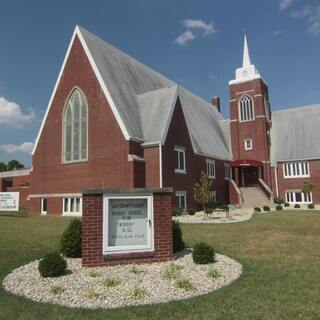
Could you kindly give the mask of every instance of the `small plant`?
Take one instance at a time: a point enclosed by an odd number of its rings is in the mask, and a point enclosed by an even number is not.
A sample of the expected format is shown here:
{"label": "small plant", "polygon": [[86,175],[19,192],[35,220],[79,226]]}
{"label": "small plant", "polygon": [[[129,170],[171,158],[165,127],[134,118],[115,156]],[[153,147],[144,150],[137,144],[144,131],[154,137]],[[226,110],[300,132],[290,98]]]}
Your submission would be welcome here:
{"label": "small plant", "polygon": [[294,207],[296,209],[300,208],[300,204],[295,204]]}
{"label": "small plant", "polygon": [[194,288],[193,287],[189,279],[182,277],[180,277],[176,279],[175,282],[177,286],[178,287],[183,290],[185,291],[189,291]]}
{"label": "small plant", "polygon": [[188,215],[193,215],[198,211],[196,209],[190,208],[187,210]]}
{"label": "small plant", "polygon": [[316,206],[312,203],[308,204],[308,206],[309,209],[314,209],[315,207]]}
{"label": "small plant", "polygon": [[136,265],[132,265],[129,270],[129,272],[136,274],[139,274],[144,272],[146,271],[142,268]]}
{"label": "small plant", "polygon": [[266,205],[264,206],[263,207],[263,211],[268,212],[270,211],[270,207]]}
{"label": "small plant", "polygon": [[206,243],[202,242],[198,242],[193,248],[192,256],[193,258],[193,262],[196,264],[206,264],[213,263],[215,260],[215,254],[214,250],[211,246]]}
{"label": "small plant", "polygon": [[275,197],[274,199],[274,203],[277,204],[283,204],[284,203],[283,199],[279,198],[280,197]]}
{"label": "small plant", "polygon": [[213,213],[213,209],[211,208],[207,208],[206,207],[205,212],[207,215],[209,214],[212,214]]}
{"label": "small plant", "polygon": [[49,293],[55,295],[61,294],[61,293],[65,291],[66,290],[62,287],[57,285],[56,286],[52,286],[49,290]]}
{"label": "small plant", "polygon": [[182,238],[182,233],[179,222],[175,221],[172,222],[173,241],[173,252],[175,253],[181,251],[185,248],[185,244]]}
{"label": "small plant", "polygon": [[145,295],[146,291],[137,284],[134,285],[129,289],[129,295],[131,298],[138,299],[142,299]]}
{"label": "small plant", "polygon": [[286,207],[290,207],[290,204],[286,202],[284,205]]}
{"label": "small plant", "polygon": [[172,215],[175,216],[181,216],[183,212],[183,209],[178,207],[173,207],[172,210]]}
{"label": "small plant", "polygon": [[276,207],[276,210],[279,211],[283,210],[282,206],[280,205],[282,204],[278,204]]}
{"label": "small plant", "polygon": [[209,278],[213,278],[215,279],[221,276],[221,274],[212,266],[211,265],[208,269],[207,275]]}
{"label": "small plant", "polygon": [[65,273],[67,265],[66,260],[57,252],[53,252],[48,254],[43,258],[41,259],[38,266],[38,270],[41,276],[44,277],[57,277],[62,275]]}
{"label": "small plant", "polygon": [[108,288],[114,287],[120,284],[121,283],[119,279],[116,277],[110,277],[112,278],[107,278],[104,282],[104,286]]}
{"label": "small plant", "polygon": [[165,266],[165,268],[162,273],[162,276],[164,279],[171,280],[178,278],[180,275],[180,271],[183,267],[174,263],[175,262],[171,262]]}
{"label": "small plant", "polygon": [[81,220],[77,219],[73,219],[70,223],[67,228],[64,232],[60,241],[60,251],[64,256],[74,258],[79,258],[81,257],[82,235],[82,225]]}
{"label": "small plant", "polygon": [[211,189],[213,182],[208,176],[205,172],[201,172],[201,176],[199,182],[195,183],[194,187],[193,188],[193,197],[195,202],[203,206],[203,208],[205,218],[207,214],[206,209],[207,204],[212,200],[212,193]]}
{"label": "small plant", "polygon": [[261,212],[261,208],[259,207],[255,207],[254,210],[256,212]]}
{"label": "small plant", "polygon": [[91,299],[95,299],[99,297],[99,293],[93,288],[90,288],[86,290],[84,295],[85,295],[86,298]]}
{"label": "small plant", "polygon": [[95,270],[91,270],[91,272],[90,270],[88,274],[89,276],[94,278],[99,276],[98,272]]}

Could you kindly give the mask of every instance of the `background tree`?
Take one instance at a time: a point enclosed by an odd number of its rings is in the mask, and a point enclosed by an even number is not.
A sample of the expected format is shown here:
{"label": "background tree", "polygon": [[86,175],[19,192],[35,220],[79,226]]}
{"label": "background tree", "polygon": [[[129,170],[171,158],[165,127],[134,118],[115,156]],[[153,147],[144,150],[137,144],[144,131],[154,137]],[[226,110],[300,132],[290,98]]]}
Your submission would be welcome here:
{"label": "background tree", "polygon": [[213,182],[213,181],[209,179],[208,175],[204,172],[201,172],[201,176],[199,182],[195,183],[194,187],[193,188],[193,195],[194,201],[202,205],[204,213],[204,217],[208,216],[207,215],[206,210],[206,205],[208,204],[212,197],[212,193],[211,189]]}
{"label": "background tree", "polygon": [[14,160],[12,160],[8,162],[7,166],[7,170],[10,171],[14,170],[15,169],[20,169],[24,168],[24,165],[19,162],[20,161]]}
{"label": "background tree", "polygon": [[7,171],[7,166],[4,162],[0,162],[0,172],[4,172]]}

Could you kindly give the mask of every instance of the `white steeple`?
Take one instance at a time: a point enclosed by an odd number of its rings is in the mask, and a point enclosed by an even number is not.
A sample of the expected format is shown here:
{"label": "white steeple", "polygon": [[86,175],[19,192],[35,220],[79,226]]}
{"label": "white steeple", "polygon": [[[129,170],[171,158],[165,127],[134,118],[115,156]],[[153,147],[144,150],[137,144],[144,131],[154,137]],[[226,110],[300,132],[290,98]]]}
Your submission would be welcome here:
{"label": "white steeple", "polygon": [[235,76],[235,80],[230,81],[230,83],[234,83],[243,82],[254,79],[261,78],[259,72],[251,62],[250,57],[247,39],[246,34],[244,37],[243,59],[242,67],[236,69]]}

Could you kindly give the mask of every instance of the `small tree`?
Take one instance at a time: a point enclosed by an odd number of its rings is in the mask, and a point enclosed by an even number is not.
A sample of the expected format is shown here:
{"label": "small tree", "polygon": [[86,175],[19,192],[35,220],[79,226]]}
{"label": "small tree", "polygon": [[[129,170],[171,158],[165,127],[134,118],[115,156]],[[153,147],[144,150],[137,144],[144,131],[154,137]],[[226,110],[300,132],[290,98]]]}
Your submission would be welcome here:
{"label": "small tree", "polygon": [[193,188],[193,197],[195,201],[196,202],[202,205],[204,213],[204,217],[207,217],[206,208],[206,206],[211,199],[212,197],[212,193],[210,189],[211,189],[213,181],[209,179],[208,175],[204,172],[201,172],[201,176],[199,182],[195,183],[194,187]]}
{"label": "small tree", "polygon": [[301,191],[306,195],[306,194],[310,194],[312,191],[314,187],[314,185],[309,181],[304,181],[303,184]]}

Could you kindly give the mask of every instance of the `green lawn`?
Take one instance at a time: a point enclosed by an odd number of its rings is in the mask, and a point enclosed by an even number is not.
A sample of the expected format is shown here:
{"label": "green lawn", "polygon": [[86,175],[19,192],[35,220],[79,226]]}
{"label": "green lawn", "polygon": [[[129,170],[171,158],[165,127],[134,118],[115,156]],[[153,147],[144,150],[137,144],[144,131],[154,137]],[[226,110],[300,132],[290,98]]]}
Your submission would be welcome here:
{"label": "green lawn", "polygon": [[[213,245],[217,251],[233,257],[240,261],[244,267],[243,275],[230,286],[204,296],[182,301],[159,305],[134,307],[112,310],[92,310],[70,309],[54,305],[37,303],[6,293],[1,287],[0,292],[0,319],[12,320],[53,319],[149,319],[274,319],[320,319],[320,212],[309,211],[257,214],[252,220],[243,223],[223,225],[182,225],[184,238],[188,245],[192,245],[198,240],[206,241]],[[36,258],[57,247],[59,238],[69,220],[61,217],[41,217],[37,216],[21,217],[0,216],[0,281],[14,268]]]}

